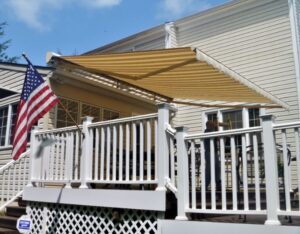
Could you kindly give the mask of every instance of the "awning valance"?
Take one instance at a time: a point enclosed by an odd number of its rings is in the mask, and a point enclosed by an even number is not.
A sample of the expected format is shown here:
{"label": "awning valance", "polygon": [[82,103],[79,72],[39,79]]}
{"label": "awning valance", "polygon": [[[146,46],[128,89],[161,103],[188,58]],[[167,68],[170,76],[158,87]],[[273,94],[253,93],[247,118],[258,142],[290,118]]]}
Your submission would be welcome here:
{"label": "awning valance", "polygon": [[143,51],[104,54],[73,56],[65,56],[58,59],[74,64],[82,69],[96,74],[114,78],[115,79],[158,94],[173,100],[185,99],[236,102],[244,102],[260,104],[271,107],[288,107],[285,103],[280,100],[237,73],[198,49],[188,47],[183,48],[167,49]]}

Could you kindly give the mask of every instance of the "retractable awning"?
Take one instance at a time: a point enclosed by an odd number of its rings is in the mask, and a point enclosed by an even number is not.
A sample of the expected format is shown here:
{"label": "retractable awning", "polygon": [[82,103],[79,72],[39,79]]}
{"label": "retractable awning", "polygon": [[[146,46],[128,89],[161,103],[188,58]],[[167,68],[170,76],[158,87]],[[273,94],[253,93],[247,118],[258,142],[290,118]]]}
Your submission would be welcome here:
{"label": "retractable awning", "polygon": [[165,97],[174,102],[182,99],[199,100],[204,100],[249,103],[259,104],[263,107],[280,107],[289,108],[286,104],[277,98],[218,61],[196,48],[185,47],[185,48],[166,49],[145,51],[88,55],[59,57],[58,59],[73,64],[86,71],[115,79],[120,81]]}

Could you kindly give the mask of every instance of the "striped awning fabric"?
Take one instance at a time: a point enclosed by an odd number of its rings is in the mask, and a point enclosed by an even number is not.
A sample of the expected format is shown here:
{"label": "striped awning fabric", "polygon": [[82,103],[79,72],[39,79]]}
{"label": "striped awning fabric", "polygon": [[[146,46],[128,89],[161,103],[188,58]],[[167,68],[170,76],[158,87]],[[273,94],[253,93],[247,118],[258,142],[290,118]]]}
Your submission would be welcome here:
{"label": "striped awning fabric", "polygon": [[166,97],[172,100],[186,99],[199,100],[253,103],[259,104],[265,107],[280,107],[289,108],[286,104],[236,72],[200,50],[196,48],[185,47],[182,48],[141,51],[90,55],[72,56],[65,56],[57,59],[63,60],[76,65],[83,69],[93,73],[113,78],[121,81]]}

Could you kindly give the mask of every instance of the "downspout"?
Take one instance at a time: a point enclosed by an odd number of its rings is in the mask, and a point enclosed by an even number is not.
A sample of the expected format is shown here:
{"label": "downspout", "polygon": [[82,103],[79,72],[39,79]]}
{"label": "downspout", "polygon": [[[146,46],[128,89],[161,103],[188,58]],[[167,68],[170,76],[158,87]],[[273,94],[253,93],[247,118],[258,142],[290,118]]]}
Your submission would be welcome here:
{"label": "downspout", "polygon": [[[289,11],[289,15],[291,28],[293,47],[294,58],[295,68],[296,82],[297,86],[298,104],[298,113],[300,119],[300,37],[300,32],[298,31],[299,25],[300,22],[297,20],[297,16],[296,1],[300,1],[298,0],[290,0],[288,1]],[[300,7],[300,2],[299,5]]]}
{"label": "downspout", "polygon": [[169,22],[165,24],[165,48],[174,48],[178,47],[177,42],[176,30],[176,26],[175,26],[174,22]]}

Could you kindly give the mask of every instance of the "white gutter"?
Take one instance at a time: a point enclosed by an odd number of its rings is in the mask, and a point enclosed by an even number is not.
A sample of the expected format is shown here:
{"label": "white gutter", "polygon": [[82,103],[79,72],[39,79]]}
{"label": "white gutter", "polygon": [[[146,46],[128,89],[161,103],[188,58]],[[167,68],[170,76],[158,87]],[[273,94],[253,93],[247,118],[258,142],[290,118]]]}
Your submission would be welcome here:
{"label": "white gutter", "polygon": [[289,9],[289,13],[291,29],[293,46],[294,60],[295,68],[296,82],[297,86],[298,104],[298,113],[300,119],[300,44],[299,46],[300,42],[299,36],[300,32],[298,32],[299,23],[297,20],[296,1],[298,0],[290,0],[288,1]]}

